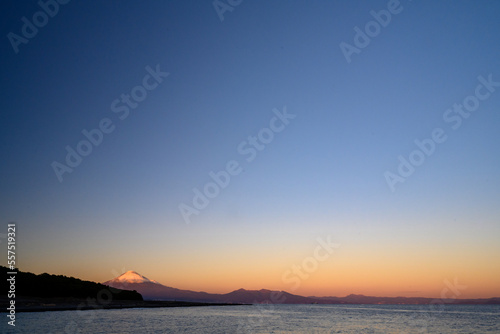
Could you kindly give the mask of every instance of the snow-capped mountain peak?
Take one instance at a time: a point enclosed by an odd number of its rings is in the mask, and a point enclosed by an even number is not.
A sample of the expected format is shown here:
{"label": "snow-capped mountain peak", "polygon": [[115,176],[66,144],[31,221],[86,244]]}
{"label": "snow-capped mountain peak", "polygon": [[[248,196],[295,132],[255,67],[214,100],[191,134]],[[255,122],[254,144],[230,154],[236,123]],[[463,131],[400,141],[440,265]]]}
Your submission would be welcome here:
{"label": "snow-capped mountain peak", "polygon": [[138,273],[134,271],[128,271],[123,274],[113,279],[112,281],[116,283],[155,283],[159,284],[157,281],[151,280],[146,277],[141,275]]}

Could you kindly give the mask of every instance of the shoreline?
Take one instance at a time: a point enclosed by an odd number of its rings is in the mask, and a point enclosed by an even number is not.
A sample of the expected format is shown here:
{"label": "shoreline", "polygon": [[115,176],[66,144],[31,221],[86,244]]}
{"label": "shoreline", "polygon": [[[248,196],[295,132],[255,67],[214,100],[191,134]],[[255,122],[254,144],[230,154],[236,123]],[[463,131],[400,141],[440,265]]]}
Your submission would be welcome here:
{"label": "shoreline", "polygon": [[[249,305],[251,304],[228,303],[191,302],[179,301],[130,301],[126,300],[120,301],[112,301],[106,304],[98,304],[95,300],[61,299],[24,299],[16,301],[15,313],[22,312],[39,312],[62,311],[76,311],[117,309],[140,308],[155,308],[178,307],[192,307],[215,306],[234,306]],[[8,305],[2,302],[0,308],[0,313],[8,313],[7,309]]]}

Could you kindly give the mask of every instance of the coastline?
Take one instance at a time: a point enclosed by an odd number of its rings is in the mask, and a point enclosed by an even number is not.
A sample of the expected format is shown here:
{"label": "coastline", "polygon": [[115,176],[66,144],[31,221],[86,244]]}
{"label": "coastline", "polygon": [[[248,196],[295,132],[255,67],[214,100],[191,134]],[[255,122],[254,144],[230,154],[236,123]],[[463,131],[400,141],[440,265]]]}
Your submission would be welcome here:
{"label": "coastline", "polygon": [[[222,306],[227,306],[248,305],[250,304],[228,303],[215,303],[195,302],[173,301],[130,301],[126,300],[120,301],[112,301],[108,303],[97,304],[95,300],[73,299],[57,298],[53,299],[33,298],[19,298],[16,302],[16,312],[36,312],[59,311],[92,310],[115,309],[142,308],[182,307]],[[8,313],[7,309],[8,305],[4,300],[1,300],[0,313]]]}

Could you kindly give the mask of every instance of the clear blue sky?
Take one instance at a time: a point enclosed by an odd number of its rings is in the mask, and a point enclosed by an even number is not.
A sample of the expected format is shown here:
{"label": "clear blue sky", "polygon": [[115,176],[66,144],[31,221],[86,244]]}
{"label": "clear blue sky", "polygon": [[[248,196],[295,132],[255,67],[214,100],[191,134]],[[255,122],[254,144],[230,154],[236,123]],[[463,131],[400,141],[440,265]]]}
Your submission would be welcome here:
{"label": "clear blue sky", "polygon": [[[33,22],[33,14],[41,10],[36,1],[2,1],[1,85],[0,220],[18,222],[19,268],[36,272],[48,271],[102,281],[113,277],[112,272],[127,268],[172,285],[182,281],[182,268],[195,266],[208,259],[227,267],[241,261],[257,261],[267,254],[274,254],[269,265],[283,269],[309,255],[317,236],[330,235],[341,244],[345,253],[368,249],[386,254],[387,247],[416,255],[423,248],[440,252],[453,246],[476,259],[499,258],[500,216],[500,86],[455,130],[442,118],[446,110],[475,92],[479,75],[500,82],[500,3],[496,1],[400,1],[401,11],[348,63],[339,45],[343,42],[354,45],[355,28],[374,20],[369,11],[387,10],[387,1],[245,1],[219,17],[211,1],[72,1],[59,7],[59,12],[15,53],[7,34],[22,35],[23,17]],[[232,177],[229,185],[186,225],[178,204],[192,205],[194,187],[200,189],[210,180],[209,172],[223,170],[230,159],[238,162],[244,171]],[[109,118],[115,128],[60,183],[51,165],[55,161],[64,163],[67,144],[74,149],[84,137],[80,131],[97,128],[103,118]],[[397,173],[399,154],[406,158],[417,148],[413,140],[430,138],[434,128],[442,128],[447,137],[415,172],[391,191],[383,174],[387,171]],[[169,73],[123,121],[111,109],[112,102],[142,83],[148,67],[157,67]],[[249,135],[257,135],[285,105],[287,112],[297,116],[249,163],[237,148]],[[471,269],[458,263],[445,272],[452,277]],[[500,279],[500,266],[492,264],[488,275]],[[209,283],[188,288],[211,289]],[[323,289],[321,293],[343,293],[339,290]],[[471,278],[469,285],[480,285],[480,279]],[[284,256],[299,248],[295,258]],[[443,256],[445,262],[459,255]],[[206,281],[219,279],[213,273]]]}

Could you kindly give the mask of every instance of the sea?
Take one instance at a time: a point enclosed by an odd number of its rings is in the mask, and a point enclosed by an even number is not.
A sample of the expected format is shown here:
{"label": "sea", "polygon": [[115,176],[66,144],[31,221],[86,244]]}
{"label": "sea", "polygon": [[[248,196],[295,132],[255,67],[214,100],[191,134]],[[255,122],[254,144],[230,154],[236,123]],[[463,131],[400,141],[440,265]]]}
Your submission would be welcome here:
{"label": "sea", "polygon": [[16,314],[15,328],[6,324],[8,319],[4,318],[0,327],[3,333],[81,334],[86,333],[96,334],[197,333],[209,334],[232,333],[314,333],[318,334],[349,333],[393,334],[398,333],[468,333],[500,333],[500,305],[319,305],[284,305],[263,304],[259,305],[190,307],[73,311],[65,311],[20,313]]}

